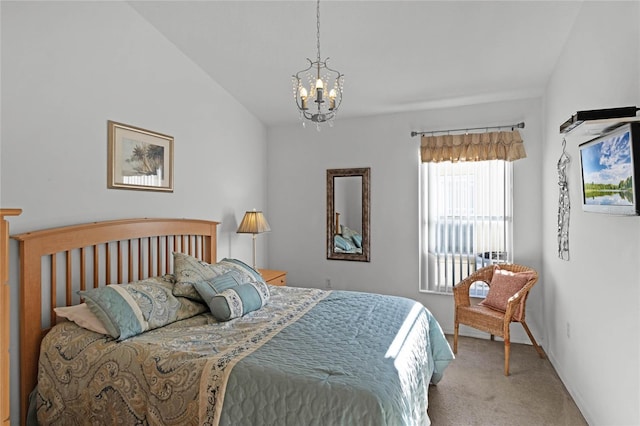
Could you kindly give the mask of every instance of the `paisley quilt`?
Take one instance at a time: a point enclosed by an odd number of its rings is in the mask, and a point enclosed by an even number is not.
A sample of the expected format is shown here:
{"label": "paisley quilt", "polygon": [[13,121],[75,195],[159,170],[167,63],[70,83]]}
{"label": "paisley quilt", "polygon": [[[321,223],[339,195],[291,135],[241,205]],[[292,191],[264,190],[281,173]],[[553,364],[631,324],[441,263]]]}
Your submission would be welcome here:
{"label": "paisley quilt", "polygon": [[40,424],[207,425],[353,425],[427,425],[427,395],[429,383],[437,383],[453,356],[439,325],[422,305],[409,299],[365,293],[282,287],[272,287],[270,300],[263,308],[227,322],[217,322],[210,313],[201,314],[119,341],[111,337],[86,330],[71,322],[58,323],[43,339],[40,356],[36,399],[38,420]]}

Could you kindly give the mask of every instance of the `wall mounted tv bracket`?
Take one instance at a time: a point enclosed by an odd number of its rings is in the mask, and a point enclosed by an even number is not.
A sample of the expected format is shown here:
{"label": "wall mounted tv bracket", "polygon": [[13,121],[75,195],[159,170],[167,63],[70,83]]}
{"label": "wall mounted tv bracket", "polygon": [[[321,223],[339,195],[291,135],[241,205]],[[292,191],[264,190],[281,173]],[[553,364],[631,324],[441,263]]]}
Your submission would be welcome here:
{"label": "wall mounted tv bracket", "polygon": [[635,117],[640,108],[634,106],[623,107],[604,109],[579,111],[574,114],[567,120],[561,124],[559,129],[561,134],[567,134],[584,123],[599,127],[596,129],[590,129],[589,133],[596,135],[607,133],[625,122],[636,121],[640,120],[640,117]]}

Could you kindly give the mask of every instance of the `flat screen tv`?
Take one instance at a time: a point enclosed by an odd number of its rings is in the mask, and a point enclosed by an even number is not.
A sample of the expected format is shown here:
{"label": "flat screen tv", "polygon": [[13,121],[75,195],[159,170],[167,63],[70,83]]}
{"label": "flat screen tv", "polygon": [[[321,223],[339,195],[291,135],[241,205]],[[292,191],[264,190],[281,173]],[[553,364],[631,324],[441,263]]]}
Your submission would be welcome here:
{"label": "flat screen tv", "polygon": [[640,135],[640,124],[635,122],[623,125],[608,133],[597,138],[579,145],[582,180],[582,203],[584,211],[620,215],[640,215],[640,204],[638,200],[640,196]]}

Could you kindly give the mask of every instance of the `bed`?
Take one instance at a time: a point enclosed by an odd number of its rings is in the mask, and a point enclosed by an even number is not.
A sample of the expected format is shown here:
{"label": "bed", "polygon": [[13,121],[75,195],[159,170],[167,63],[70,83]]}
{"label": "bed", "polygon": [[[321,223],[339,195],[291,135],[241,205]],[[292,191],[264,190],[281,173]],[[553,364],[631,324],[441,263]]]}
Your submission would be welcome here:
{"label": "bed", "polygon": [[[21,350],[20,389],[22,421],[26,422],[30,393],[39,422],[46,424],[186,424],[255,425],[345,424],[392,425],[430,424],[427,413],[429,385],[439,382],[453,355],[437,321],[421,304],[406,298],[369,293],[272,286],[255,281],[220,288],[214,286],[238,277],[238,271],[257,273],[236,259],[216,260],[216,222],[184,219],[131,219],[77,225],[16,235],[20,245],[20,346]],[[81,320],[67,321],[59,317],[89,305],[106,329],[92,332]],[[244,308],[237,311],[229,292],[239,297],[246,286],[259,295],[257,308],[243,298]],[[130,315],[114,308],[114,295],[141,309]],[[215,272],[224,265],[231,268],[209,280],[193,274],[196,267]],[[188,294],[193,283],[203,299],[197,300]],[[222,317],[219,308],[221,302],[227,309]]]}

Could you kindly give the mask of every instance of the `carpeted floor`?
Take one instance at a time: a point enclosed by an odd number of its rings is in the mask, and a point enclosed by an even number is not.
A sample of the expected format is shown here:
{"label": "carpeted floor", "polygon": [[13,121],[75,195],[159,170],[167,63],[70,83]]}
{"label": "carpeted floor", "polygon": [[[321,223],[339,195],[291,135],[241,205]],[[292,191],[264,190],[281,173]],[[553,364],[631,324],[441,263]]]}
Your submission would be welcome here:
{"label": "carpeted floor", "polygon": [[[533,346],[511,343],[510,376],[506,377],[503,373],[504,359],[503,342],[465,337],[460,337],[456,359],[448,367],[441,382],[429,388],[429,415],[434,426],[465,425],[516,426],[553,426],[558,425],[579,426],[588,425],[560,380],[548,359],[540,359]],[[447,337],[453,348],[453,336]]]}

